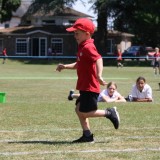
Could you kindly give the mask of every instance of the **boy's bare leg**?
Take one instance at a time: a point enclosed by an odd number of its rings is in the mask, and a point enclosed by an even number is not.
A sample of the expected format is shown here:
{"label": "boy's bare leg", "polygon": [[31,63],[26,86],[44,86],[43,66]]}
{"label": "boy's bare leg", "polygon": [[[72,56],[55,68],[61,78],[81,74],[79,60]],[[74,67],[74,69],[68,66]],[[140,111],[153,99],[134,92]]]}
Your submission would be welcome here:
{"label": "boy's bare leg", "polygon": [[90,130],[89,119],[87,118],[92,117],[105,117],[109,119],[113,124],[116,130],[117,129],[119,128],[120,117],[119,119],[119,114],[116,110],[116,107],[110,108],[105,109],[107,110],[98,110],[85,113],[84,112],[80,112],[79,109],[80,103],[78,103],[75,110],[79,119],[81,126],[83,130],[83,136],[78,139],[74,141],[73,142],[73,143],[88,142],[94,142],[93,135]]}

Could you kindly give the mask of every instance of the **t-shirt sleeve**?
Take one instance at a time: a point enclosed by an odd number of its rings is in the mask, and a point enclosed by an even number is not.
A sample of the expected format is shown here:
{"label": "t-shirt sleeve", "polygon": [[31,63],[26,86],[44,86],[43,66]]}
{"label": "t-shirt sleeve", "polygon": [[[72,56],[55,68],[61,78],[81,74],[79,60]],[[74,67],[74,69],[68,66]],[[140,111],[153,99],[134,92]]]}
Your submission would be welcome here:
{"label": "t-shirt sleeve", "polygon": [[101,58],[101,56],[98,52],[95,46],[93,45],[87,45],[84,49],[84,51],[88,60],[91,61],[96,61]]}

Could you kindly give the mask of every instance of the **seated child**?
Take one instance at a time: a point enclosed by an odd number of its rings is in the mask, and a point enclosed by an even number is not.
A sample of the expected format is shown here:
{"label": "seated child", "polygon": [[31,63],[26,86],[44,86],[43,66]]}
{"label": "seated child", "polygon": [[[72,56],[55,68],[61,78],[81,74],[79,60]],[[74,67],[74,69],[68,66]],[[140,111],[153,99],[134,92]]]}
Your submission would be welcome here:
{"label": "seated child", "polygon": [[133,85],[132,90],[130,95],[128,96],[127,101],[140,102],[151,102],[153,101],[152,94],[152,89],[146,82],[145,78],[143,77],[138,77],[136,81],[136,84]]}

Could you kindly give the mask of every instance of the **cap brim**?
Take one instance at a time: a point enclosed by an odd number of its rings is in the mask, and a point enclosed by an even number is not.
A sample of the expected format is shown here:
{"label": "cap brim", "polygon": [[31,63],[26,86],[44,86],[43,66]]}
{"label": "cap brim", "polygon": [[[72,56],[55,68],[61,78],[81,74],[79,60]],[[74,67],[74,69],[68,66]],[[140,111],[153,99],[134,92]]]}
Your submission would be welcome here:
{"label": "cap brim", "polygon": [[77,29],[73,27],[70,27],[66,29],[66,31],[71,32],[72,32],[76,30],[77,30]]}

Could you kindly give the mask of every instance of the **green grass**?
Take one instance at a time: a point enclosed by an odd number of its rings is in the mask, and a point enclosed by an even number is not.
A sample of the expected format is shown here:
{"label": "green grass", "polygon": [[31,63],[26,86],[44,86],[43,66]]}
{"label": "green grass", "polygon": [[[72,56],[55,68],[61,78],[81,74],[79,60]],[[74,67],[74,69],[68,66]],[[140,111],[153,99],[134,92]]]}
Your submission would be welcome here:
{"label": "green grass", "polygon": [[159,96],[160,92],[158,84],[160,81],[160,77],[154,77],[152,67],[126,67],[117,69],[115,66],[105,66],[103,74],[104,78],[107,82],[114,81],[118,84],[118,90],[122,95],[127,96],[129,93],[133,84],[138,76],[143,76],[147,79],[147,83],[152,87],[153,91],[154,103],[112,103],[108,104],[104,103],[99,103],[99,108],[103,109],[104,108],[111,107],[116,105],[120,114],[121,120],[120,128],[116,131],[110,122],[104,118],[98,118],[90,119],[90,123],[93,134],[94,132],[96,144],[70,144],[71,141],[81,136],[81,128],[77,117],[74,111],[75,105],[74,106],[75,101],[68,101],[67,96],[70,89],[75,89],[76,79],[76,71],[66,70],[60,73],[55,72],[56,65],[52,64],[32,64],[13,61],[7,61],[6,65],[0,64],[0,92],[6,92],[6,103],[0,103],[0,159],[25,160],[52,160],[50,159],[59,160],[89,160],[146,160],[160,160],[160,115],[160,100]]}

